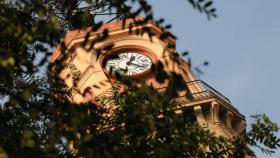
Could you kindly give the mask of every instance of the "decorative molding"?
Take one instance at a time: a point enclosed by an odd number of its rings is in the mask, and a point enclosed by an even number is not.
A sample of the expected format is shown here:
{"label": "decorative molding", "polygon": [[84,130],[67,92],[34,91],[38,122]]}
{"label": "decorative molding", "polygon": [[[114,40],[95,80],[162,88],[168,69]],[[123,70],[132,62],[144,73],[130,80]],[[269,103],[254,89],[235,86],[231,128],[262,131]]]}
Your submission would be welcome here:
{"label": "decorative molding", "polygon": [[82,87],[90,77],[91,75],[97,71],[99,71],[94,68],[96,67],[94,67],[90,65],[90,66],[87,67],[85,71],[81,74],[79,81],[78,80],[77,85],[75,88],[74,85],[70,88],[73,90],[72,93],[72,100],[79,91],[80,93],[80,91]]}
{"label": "decorative molding", "polygon": [[[139,17],[141,18],[131,19],[126,19],[125,24],[126,25],[122,25],[124,24],[122,20],[105,24],[104,24],[97,30],[92,32],[93,28],[89,27],[85,29],[81,29],[75,30],[68,32],[64,38],[61,42],[62,43],[63,43],[69,48],[75,47],[75,45],[78,45],[82,43],[87,33],[90,33],[92,37],[103,32],[106,29],[110,30],[109,31],[111,37],[115,34],[126,33],[130,31],[129,29],[130,27],[130,23],[134,23],[136,21],[143,21],[143,18]],[[155,33],[160,34],[162,33],[164,29],[156,24],[156,23],[152,21],[148,21],[145,25],[141,26],[136,26],[132,28],[132,31],[136,31],[134,30],[144,27],[148,27],[152,29]],[[51,58],[51,62],[53,62],[58,58],[60,54],[61,44],[59,44],[53,51]],[[167,43],[176,44],[176,39],[173,38],[173,37],[169,37],[166,39]],[[92,38],[88,39],[91,40]]]}
{"label": "decorative molding", "polygon": [[200,105],[196,105],[198,106],[194,106],[194,112],[195,110],[197,120],[199,124],[203,127],[207,127],[208,125],[203,114],[202,109]]}
{"label": "decorative molding", "polygon": [[233,117],[233,113],[229,111],[227,111],[226,116],[226,126],[229,130],[233,130],[232,123]]}
{"label": "decorative molding", "polygon": [[214,101],[212,102],[211,103],[210,111],[213,124],[221,125],[220,124],[221,122],[219,116],[219,112],[220,104],[218,104],[218,103]]}

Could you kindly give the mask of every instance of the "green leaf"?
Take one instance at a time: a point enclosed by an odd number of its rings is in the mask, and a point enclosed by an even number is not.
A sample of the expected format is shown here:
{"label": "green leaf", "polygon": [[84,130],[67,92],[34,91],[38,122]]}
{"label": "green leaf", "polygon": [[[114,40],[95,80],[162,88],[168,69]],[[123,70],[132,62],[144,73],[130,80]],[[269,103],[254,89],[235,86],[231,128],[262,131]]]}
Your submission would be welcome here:
{"label": "green leaf", "polygon": [[9,58],[0,59],[0,66],[5,67],[3,68],[13,67],[15,63],[15,59],[12,57],[7,57]]}
{"label": "green leaf", "polygon": [[21,142],[20,146],[24,148],[33,148],[35,145],[35,143],[33,139],[32,140],[33,132],[30,130],[25,130],[24,132],[23,130]]}
{"label": "green leaf", "polygon": [[31,97],[32,93],[31,92],[32,88],[27,86],[26,86],[23,91],[22,94],[22,98],[26,100],[27,100]]}

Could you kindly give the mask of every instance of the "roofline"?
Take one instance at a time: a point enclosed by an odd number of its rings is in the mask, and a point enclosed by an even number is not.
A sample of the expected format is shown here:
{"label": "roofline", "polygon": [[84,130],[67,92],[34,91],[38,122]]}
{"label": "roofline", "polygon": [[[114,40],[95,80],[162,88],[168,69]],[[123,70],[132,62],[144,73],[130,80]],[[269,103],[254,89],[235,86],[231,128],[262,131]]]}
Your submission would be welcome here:
{"label": "roofline", "polygon": [[[92,32],[93,28],[94,27],[88,27],[84,29],[79,29],[73,30],[68,32],[58,45],[56,46],[52,52],[51,58],[51,62],[55,61],[58,57],[59,57],[61,48],[63,42],[67,47],[71,41],[74,38],[72,37],[85,36],[88,32],[97,33],[101,32],[106,29],[110,30],[114,29],[118,29],[121,27],[123,28],[121,29],[127,28],[127,26],[131,23],[133,23],[139,21],[144,21],[144,17],[137,17],[132,19],[130,19],[120,20],[108,23],[102,24],[101,27],[94,32]],[[151,24],[150,27],[152,27],[156,32],[160,33],[164,32],[161,30],[165,28],[163,28],[151,20],[147,22],[147,24]],[[176,39],[171,37],[168,37],[167,40],[171,43],[175,45],[176,41]],[[124,24],[125,21],[125,26]]]}

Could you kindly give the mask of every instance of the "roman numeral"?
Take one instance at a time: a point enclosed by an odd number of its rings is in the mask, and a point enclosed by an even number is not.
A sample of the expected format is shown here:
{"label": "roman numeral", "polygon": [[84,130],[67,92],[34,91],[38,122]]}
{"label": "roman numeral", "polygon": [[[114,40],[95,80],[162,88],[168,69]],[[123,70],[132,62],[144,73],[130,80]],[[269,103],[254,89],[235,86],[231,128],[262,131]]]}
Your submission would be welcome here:
{"label": "roman numeral", "polygon": [[141,54],[139,54],[137,58],[138,59],[140,59],[144,56]]}
{"label": "roman numeral", "polygon": [[146,68],[150,65],[146,64],[142,64],[141,66],[145,67]]}
{"label": "roman numeral", "polygon": [[127,53],[126,53],[119,54],[119,57],[122,58],[127,58],[128,56],[128,54]]}
{"label": "roman numeral", "polygon": [[148,62],[148,60],[146,59],[142,59],[141,62]]}

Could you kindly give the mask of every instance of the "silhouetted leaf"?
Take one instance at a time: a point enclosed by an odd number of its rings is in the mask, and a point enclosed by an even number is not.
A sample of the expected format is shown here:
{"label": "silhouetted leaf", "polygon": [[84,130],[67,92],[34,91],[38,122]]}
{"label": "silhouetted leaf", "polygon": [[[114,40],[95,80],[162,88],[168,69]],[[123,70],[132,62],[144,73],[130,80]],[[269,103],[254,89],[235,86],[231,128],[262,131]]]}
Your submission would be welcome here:
{"label": "silhouetted leaf", "polygon": [[214,13],[216,10],[216,8],[213,8],[209,10],[209,12]]}
{"label": "silhouetted leaf", "polygon": [[172,25],[166,25],[165,28],[167,29],[171,29]]}
{"label": "silhouetted leaf", "polygon": [[155,22],[159,24],[160,24],[164,22],[164,20],[165,19],[161,18],[157,21]]}
{"label": "silhouetted leaf", "polygon": [[77,12],[72,16],[70,20],[71,20],[71,23],[74,28],[83,28],[88,27],[92,24],[92,20],[90,14],[86,12],[80,11]]}
{"label": "silhouetted leaf", "polygon": [[90,32],[89,31],[86,35],[82,44],[82,48],[83,46],[84,48],[87,43],[90,36]]}
{"label": "silhouetted leaf", "polygon": [[194,0],[187,0],[192,4],[193,8],[197,8],[196,7]]}
{"label": "silhouetted leaf", "polygon": [[45,64],[48,60],[48,56],[46,56],[42,58],[38,65],[39,66],[41,66]]}
{"label": "silhouetted leaf", "polygon": [[197,73],[201,75],[203,75],[204,74],[202,70],[200,68],[196,67],[194,68]]}
{"label": "silhouetted leaf", "polygon": [[214,17],[217,17],[217,15],[212,13],[211,15]]}
{"label": "silhouetted leaf", "polygon": [[165,32],[161,34],[159,38],[162,40],[167,39],[165,38],[171,37],[171,34],[169,32]]}
{"label": "silhouetted leaf", "polygon": [[187,62],[190,68],[192,67],[191,58],[189,58],[188,57]]}
{"label": "silhouetted leaf", "polygon": [[203,7],[206,8],[212,5],[213,3],[213,1],[209,1],[205,3]]}
{"label": "silhouetted leaf", "polygon": [[205,66],[208,66],[209,64],[210,63],[206,61],[202,64]]}
{"label": "silhouetted leaf", "polygon": [[186,56],[190,54],[188,53],[190,52],[186,51],[182,53],[182,56]]}
{"label": "silhouetted leaf", "polygon": [[110,50],[115,46],[112,44],[108,44],[110,45],[106,45],[103,49],[106,51]]}
{"label": "silhouetted leaf", "polygon": [[101,22],[99,22],[96,24],[94,24],[91,30],[94,32],[98,30],[103,24],[102,20]]}
{"label": "silhouetted leaf", "polygon": [[202,13],[202,9],[200,5],[197,5],[197,7],[200,13]]}
{"label": "silhouetted leaf", "polygon": [[168,43],[167,48],[172,49],[176,48],[175,47],[175,45],[173,44],[169,44]]}

